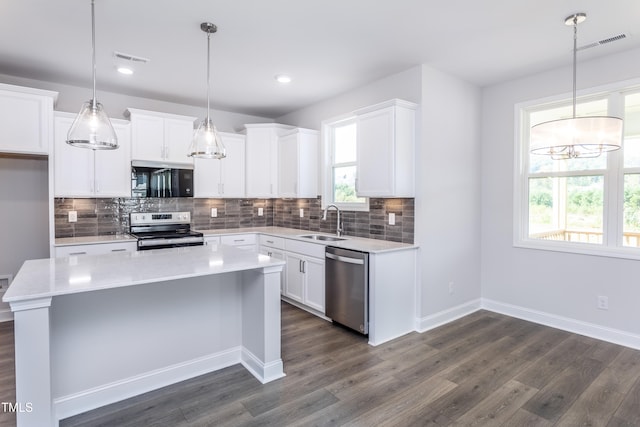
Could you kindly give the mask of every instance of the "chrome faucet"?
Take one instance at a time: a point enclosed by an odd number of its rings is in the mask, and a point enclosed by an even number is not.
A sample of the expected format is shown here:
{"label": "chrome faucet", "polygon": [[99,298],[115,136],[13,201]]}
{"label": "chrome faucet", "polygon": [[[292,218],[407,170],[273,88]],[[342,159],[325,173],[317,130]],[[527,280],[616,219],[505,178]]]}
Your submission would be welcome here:
{"label": "chrome faucet", "polygon": [[339,208],[334,204],[330,204],[325,208],[322,220],[326,220],[328,211],[331,207],[335,208],[337,212],[337,223],[336,234],[337,236],[341,236],[343,232],[342,224],[341,219],[341,212]]}

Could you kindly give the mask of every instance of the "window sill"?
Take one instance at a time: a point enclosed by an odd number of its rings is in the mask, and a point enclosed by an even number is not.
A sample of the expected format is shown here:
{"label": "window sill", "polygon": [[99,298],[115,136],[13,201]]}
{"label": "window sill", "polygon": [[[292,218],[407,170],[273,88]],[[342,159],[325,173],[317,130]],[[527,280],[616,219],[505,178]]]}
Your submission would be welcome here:
{"label": "window sill", "polygon": [[569,253],[571,254],[595,256],[636,260],[640,260],[640,248],[626,247],[605,247],[597,244],[581,243],[577,243],[558,241],[549,242],[532,239],[523,239],[518,241],[514,242],[513,246],[517,248],[540,250]]}
{"label": "window sill", "polygon": [[367,200],[367,203],[361,204],[338,203],[334,202],[330,202],[324,203],[321,207],[324,211],[328,205],[333,204],[337,206],[341,211],[352,211],[365,212],[369,212],[369,204]]}

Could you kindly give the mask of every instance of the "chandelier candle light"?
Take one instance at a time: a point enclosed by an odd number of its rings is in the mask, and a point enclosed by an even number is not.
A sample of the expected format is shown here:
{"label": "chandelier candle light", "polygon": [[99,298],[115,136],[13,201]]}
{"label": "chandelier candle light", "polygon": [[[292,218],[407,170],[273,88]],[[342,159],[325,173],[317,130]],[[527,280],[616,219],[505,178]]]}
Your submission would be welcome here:
{"label": "chandelier candle light", "polygon": [[621,118],[605,116],[594,116],[576,117],[576,70],[577,48],[577,25],[587,19],[585,13],[578,13],[565,18],[565,25],[573,25],[574,33],[573,56],[573,117],[540,123],[531,128],[530,137],[530,153],[535,154],[548,155],[555,160],[563,160],[577,158],[589,158],[598,157],[603,152],[616,150],[622,147],[623,122]]}
{"label": "chandelier candle light", "polygon": [[217,27],[211,23],[205,22],[200,25],[201,30],[207,33],[207,115],[198,128],[194,133],[194,137],[189,150],[188,156],[197,158],[214,159],[221,159],[226,157],[226,150],[217,130],[210,117],[210,98],[209,94],[210,90],[210,36],[217,31]]}
{"label": "chandelier candle light", "polygon": [[72,146],[97,150],[109,150],[118,148],[118,143],[116,134],[108,117],[103,108],[102,104],[98,103],[96,97],[96,75],[95,42],[95,23],[94,0],[92,0],[91,5],[92,27],[92,54],[93,76],[93,96],[91,100],[83,104],[82,108],[68,132],[66,142]]}

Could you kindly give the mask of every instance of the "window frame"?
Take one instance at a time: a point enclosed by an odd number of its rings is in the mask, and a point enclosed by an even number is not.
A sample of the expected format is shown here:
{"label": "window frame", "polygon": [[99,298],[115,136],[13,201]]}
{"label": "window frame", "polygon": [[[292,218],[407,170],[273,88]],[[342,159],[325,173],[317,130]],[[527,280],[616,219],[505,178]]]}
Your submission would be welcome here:
{"label": "window frame", "polygon": [[[334,128],[344,126],[352,123],[357,124],[357,117],[352,114],[346,114],[326,120],[322,122],[322,127],[323,165],[322,206],[323,210],[330,204],[335,204],[340,210],[369,212],[369,197],[364,197],[365,203],[357,203],[335,202],[334,197],[333,171],[336,164],[334,162]],[[352,165],[357,166],[357,158],[355,162],[341,163],[336,165],[345,166]]]}
{"label": "window frame", "polygon": [[[623,246],[623,232],[624,174],[630,172],[624,169],[623,158],[624,147],[619,150],[607,153],[607,164],[605,169],[536,173],[529,173],[529,133],[531,125],[529,118],[532,112],[570,105],[572,101],[570,93],[551,97],[519,103],[514,106],[514,164],[513,243],[514,247],[629,259],[640,259],[640,248]],[[545,176],[600,176],[604,178],[603,195],[603,227],[602,244],[535,239],[529,237],[529,178]],[[592,88],[578,92],[578,103],[604,98],[608,98],[608,114],[624,118],[624,95],[640,92],[640,78],[636,80]]]}

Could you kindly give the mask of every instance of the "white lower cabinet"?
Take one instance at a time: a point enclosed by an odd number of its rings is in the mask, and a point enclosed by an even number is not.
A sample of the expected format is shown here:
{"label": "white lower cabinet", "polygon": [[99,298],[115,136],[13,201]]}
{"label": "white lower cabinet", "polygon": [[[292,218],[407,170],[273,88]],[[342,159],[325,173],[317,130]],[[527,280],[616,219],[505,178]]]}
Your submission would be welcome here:
{"label": "white lower cabinet", "polygon": [[325,310],[325,263],[324,258],[317,257],[319,251],[324,253],[324,245],[303,243],[291,240],[287,240],[285,244],[291,242],[299,252],[285,251],[286,271],[286,275],[284,291],[283,295],[312,309],[324,314]]}
{"label": "white lower cabinet", "polygon": [[[281,260],[285,260],[285,255],[284,251],[277,249],[266,247],[260,247],[259,252],[261,254]],[[281,295],[284,294],[284,288],[286,272],[286,265],[281,272],[280,283],[280,291]]]}
{"label": "white lower cabinet", "polygon": [[[260,234],[259,237],[259,253],[265,255],[281,260],[285,260],[284,243],[284,238]],[[285,292],[286,273],[287,269],[285,264],[281,273],[280,279],[280,292],[282,296]]]}
{"label": "white lower cabinet", "polygon": [[132,241],[128,242],[121,242],[77,245],[55,246],[55,257],[60,257],[84,255],[96,255],[127,251],[132,252],[137,250],[136,241]]}

